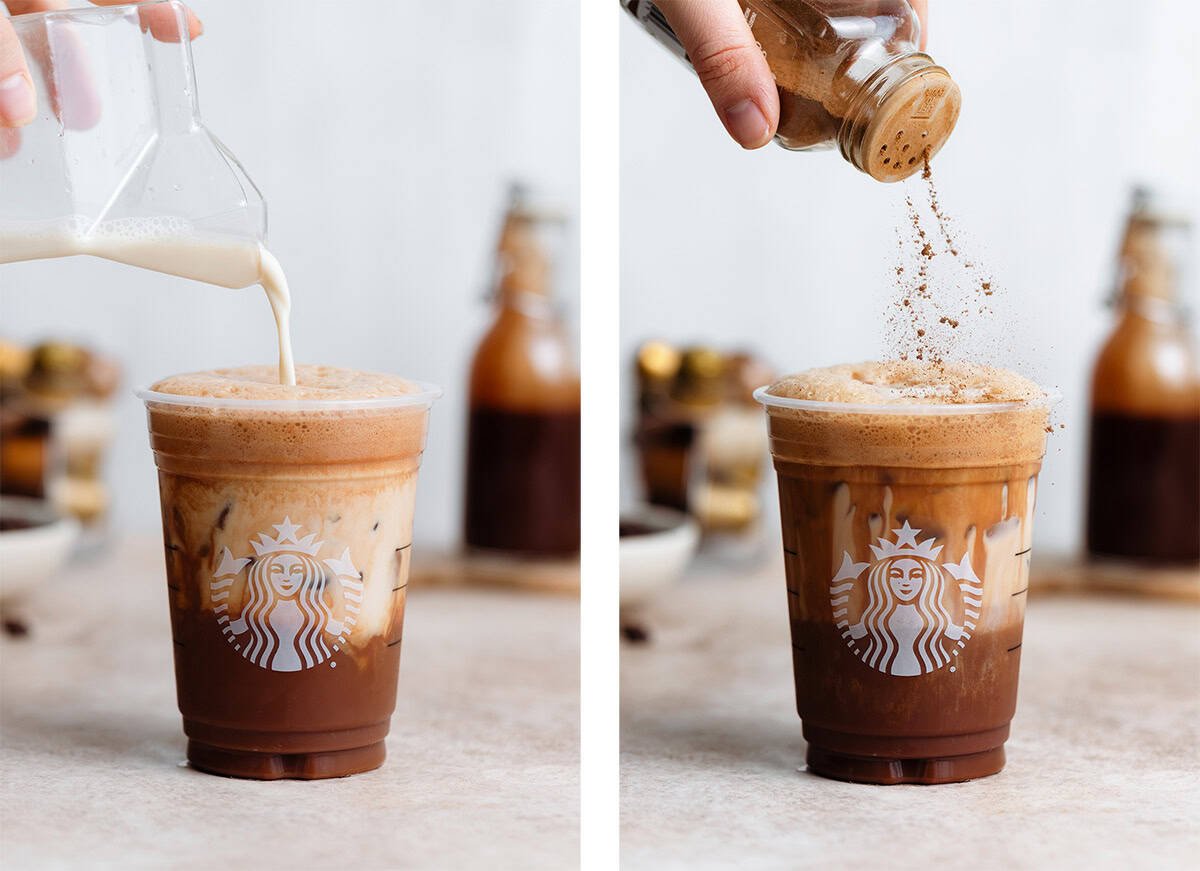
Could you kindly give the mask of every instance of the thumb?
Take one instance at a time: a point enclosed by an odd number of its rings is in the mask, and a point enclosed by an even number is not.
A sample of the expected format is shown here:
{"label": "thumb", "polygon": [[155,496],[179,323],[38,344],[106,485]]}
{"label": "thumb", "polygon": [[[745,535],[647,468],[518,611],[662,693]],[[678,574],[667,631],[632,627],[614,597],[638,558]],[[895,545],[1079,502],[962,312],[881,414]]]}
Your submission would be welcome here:
{"label": "thumb", "polygon": [[925,52],[928,40],[928,0],[910,0],[910,3],[920,22],[920,40],[919,49]]}
{"label": "thumb", "polygon": [[758,148],[769,142],[777,127],[779,112],[778,96],[773,76],[756,42],[736,0],[657,0],[657,5],[683,45],[719,117],[730,135],[746,149]]}
{"label": "thumb", "polygon": [[33,120],[36,114],[36,100],[30,75],[19,40],[7,17],[0,16],[0,129],[22,126]]}

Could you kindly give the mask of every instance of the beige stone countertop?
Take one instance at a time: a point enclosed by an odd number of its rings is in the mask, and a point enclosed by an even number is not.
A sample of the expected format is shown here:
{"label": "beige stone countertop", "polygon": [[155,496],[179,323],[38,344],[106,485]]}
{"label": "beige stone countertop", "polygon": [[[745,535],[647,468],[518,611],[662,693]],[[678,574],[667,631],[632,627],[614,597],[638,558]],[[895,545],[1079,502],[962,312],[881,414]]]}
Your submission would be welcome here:
{"label": "beige stone countertop", "polygon": [[408,600],[398,702],[383,769],[349,778],[315,782],[257,782],[217,777],[192,770],[183,763],[185,742],[176,705],[161,543],[156,539],[129,540],[46,585],[25,611],[33,632],[26,638],[0,640],[0,866],[11,869],[58,868],[248,869],[517,868],[577,868],[579,843],[578,601],[573,598],[471,589],[413,589]]}
{"label": "beige stone countertop", "polygon": [[867,786],[832,781],[804,772],[804,746],[794,700],[782,562],[744,577],[730,570],[697,572],[650,605],[641,618],[654,637],[645,645],[622,645],[622,853],[624,869],[839,869],[1192,868],[1200,849],[1200,611],[1194,604],[1103,596],[1034,596],[1027,608],[1018,709],[1007,746],[1008,767],[995,777],[946,786]]}

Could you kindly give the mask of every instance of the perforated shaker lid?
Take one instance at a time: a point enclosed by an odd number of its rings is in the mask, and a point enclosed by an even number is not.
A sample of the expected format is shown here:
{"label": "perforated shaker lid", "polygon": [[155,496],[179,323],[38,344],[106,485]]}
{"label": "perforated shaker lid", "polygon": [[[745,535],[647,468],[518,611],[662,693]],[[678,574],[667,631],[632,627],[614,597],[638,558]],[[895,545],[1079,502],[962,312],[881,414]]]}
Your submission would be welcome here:
{"label": "perforated shaker lid", "polygon": [[891,182],[902,180],[923,169],[925,152],[931,157],[939,151],[954,129],[961,107],[961,94],[957,85],[945,70],[939,67],[929,67],[894,87],[875,111],[866,129],[861,152],[862,169],[877,180]]}

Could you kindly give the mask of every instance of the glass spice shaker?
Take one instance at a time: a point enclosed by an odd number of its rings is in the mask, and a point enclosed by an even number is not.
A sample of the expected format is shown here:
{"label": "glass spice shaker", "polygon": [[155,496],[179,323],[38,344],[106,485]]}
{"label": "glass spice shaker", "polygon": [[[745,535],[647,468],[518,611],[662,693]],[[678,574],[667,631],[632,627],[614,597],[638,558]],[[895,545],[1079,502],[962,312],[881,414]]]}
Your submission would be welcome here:
{"label": "glass spice shaker", "polygon": [[[899,181],[922,169],[925,161],[939,151],[953,130],[962,104],[959,88],[944,68],[919,49],[920,22],[905,0],[739,0],[744,16],[775,77],[780,97],[780,119],[775,141],[785,149],[802,151],[838,148],[845,160],[881,182]],[[690,66],[686,53],[661,11],[649,0],[621,0],[623,6],[655,39]]]}

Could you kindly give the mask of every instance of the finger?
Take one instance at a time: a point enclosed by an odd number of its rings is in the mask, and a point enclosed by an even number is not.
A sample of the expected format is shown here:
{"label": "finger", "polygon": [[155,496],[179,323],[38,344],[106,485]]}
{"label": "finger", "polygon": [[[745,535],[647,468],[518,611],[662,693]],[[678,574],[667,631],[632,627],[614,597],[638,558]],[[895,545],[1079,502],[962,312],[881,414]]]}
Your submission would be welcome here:
{"label": "finger", "polygon": [[21,142],[21,131],[17,128],[13,128],[0,126],[0,160],[9,158],[16,154],[20,148]]}
{"label": "finger", "polygon": [[[65,128],[72,130],[88,130],[99,121],[101,103],[92,74],[87,47],[77,25],[73,22],[60,22],[59,26],[33,28],[25,37],[26,62],[35,63],[42,72],[43,95]],[[9,9],[19,13],[60,11],[67,8],[67,0],[9,0]]]}
{"label": "finger", "polygon": [[31,53],[37,59],[44,56],[45,61],[37,60],[44,71],[53,68],[53,76],[47,76],[47,89],[56,114],[67,129],[81,131],[90,129],[100,121],[102,101],[97,86],[91,55],[83,35],[78,27],[72,24],[55,28],[49,33],[50,43],[45,49],[47,53],[40,56],[41,46],[31,47]]}
{"label": "finger", "polygon": [[717,113],[730,135],[745,148],[758,148],[770,141],[776,130],[779,114],[778,96],[773,76],[735,0],[660,0],[657,4],[683,45]]}
{"label": "finger", "polygon": [[920,33],[921,35],[919,48],[924,51],[927,45],[928,39],[928,0],[909,0],[920,21],[921,25]]}
{"label": "finger", "polygon": [[68,0],[7,0],[6,4],[11,15],[15,16],[24,14],[62,10],[68,7]]}
{"label": "finger", "polygon": [[[148,30],[155,39],[164,42],[180,42],[180,29],[173,4],[162,4],[138,11],[143,29]],[[195,39],[203,33],[203,25],[197,16],[187,7],[179,4],[183,9],[186,20],[189,39]],[[131,0],[91,0],[96,5],[103,6],[124,5]]]}
{"label": "finger", "polygon": [[24,56],[21,44],[11,23],[7,18],[0,18],[0,127],[9,128],[23,126],[33,120],[37,113],[36,100],[32,80]]}
{"label": "finger", "polygon": [[[29,49],[34,59],[45,69],[54,68],[54,75],[47,80],[48,94],[56,114],[68,129],[85,130],[92,128],[100,120],[102,104],[87,51],[80,34],[72,25],[53,29],[53,47],[47,41],[48,32]],[[189,37],[199,36],[203,29],[201,22],[182,4],[158,4],[139,11],[139,20],[142,28],[161,41],[177,42],[181,39],[176,7],[183,10]],[[14,14],[60,10],[68,7],[68,0],[9,0],[8,5]],[[107,6],[118,5],[123,0],[95,0],[95,5]]]}

